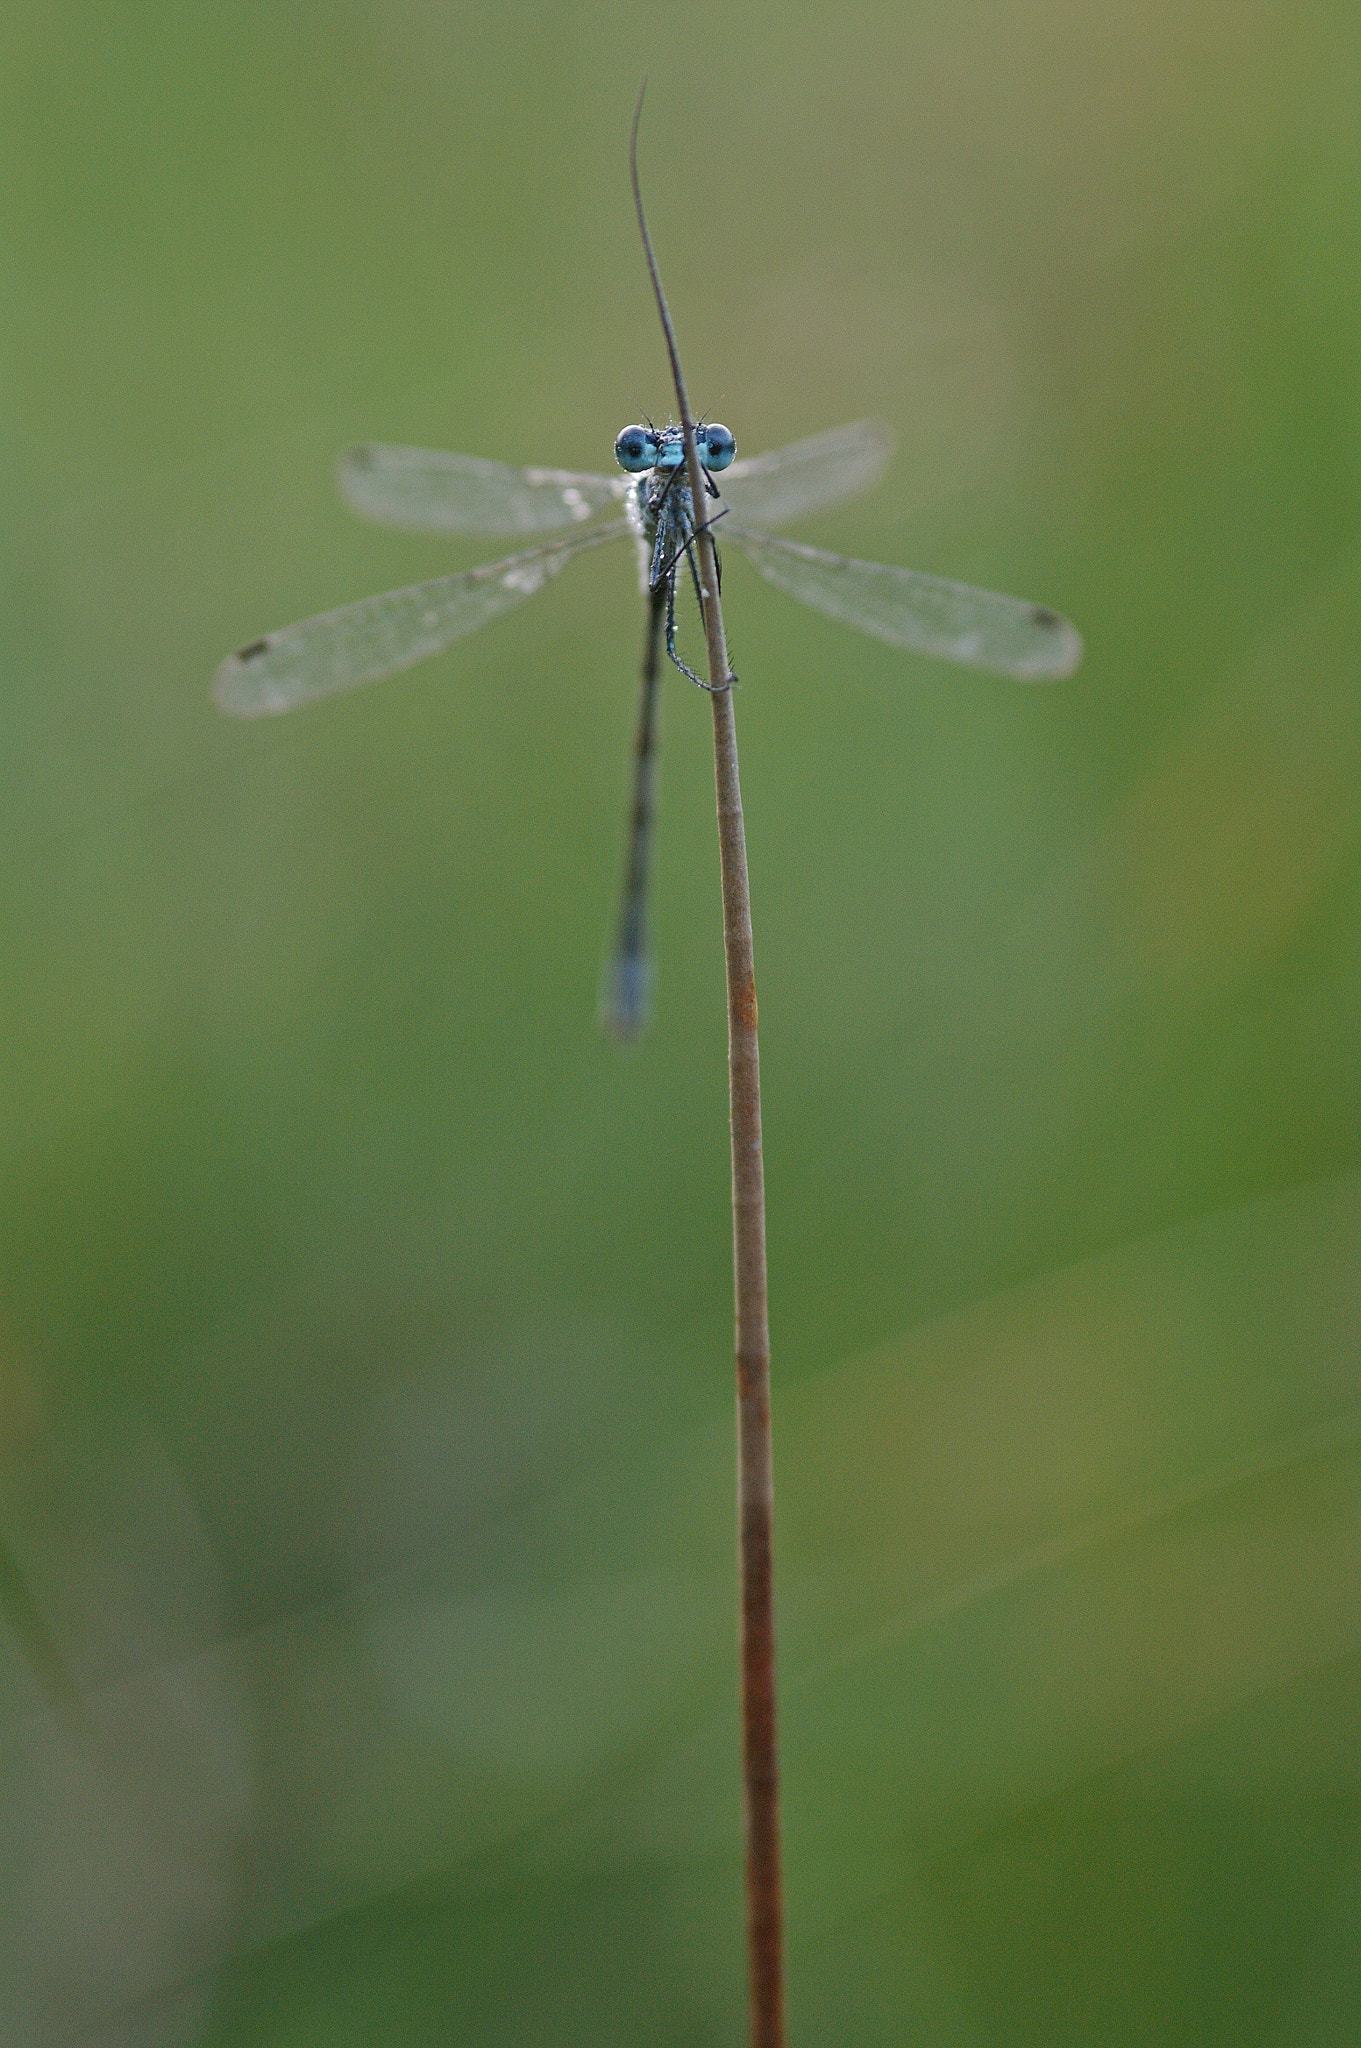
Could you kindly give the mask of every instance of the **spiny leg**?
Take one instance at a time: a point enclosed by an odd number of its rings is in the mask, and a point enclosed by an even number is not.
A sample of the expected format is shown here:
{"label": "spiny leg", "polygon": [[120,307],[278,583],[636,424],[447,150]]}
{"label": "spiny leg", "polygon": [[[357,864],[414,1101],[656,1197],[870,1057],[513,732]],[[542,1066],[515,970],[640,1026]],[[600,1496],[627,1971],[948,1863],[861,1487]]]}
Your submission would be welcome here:
{"label": "spiny leg", "polygon": [[696,674],[677,654],[675,642],[675,600],[676,578],[674,568],[665,583],[666,599],[665,615],[666,625],[666,647],[668,655],[675,666],[691,681],[706,692],[711,691],[711,686]]}
{"label": "spiny leg", "polygon": [[[688,558],[697,599],[702,613],[703,603],[693,548],[694,539],[699,533],[711,530],[727,513],[728,508],[723,508],[713,520],[701,522],[699,526],[688,526],[678,544],[658,567],[657,557],[660,552],[660,533],[654,551],[649,587],[655,585],[662,575],[669,573],[678,563],[683,552]],[[714,555],[721,595],[721,561],[715,544]]]}
{"label": "spiny leg", "polygon": [[[671,559],[667,621],[667,651],[674,664],[697,686],[712,694],[715,686],[703,680],[678,656],[675,646],[675,622],[674,618],[676,570],[680,550]],[[687,533],[681,545],[689,567],[702,622],[705,614],[703,591],[700,583],[693,545],[693,533]],[[730,688],[738,679],[731,669],[720,689]],[[721,566],[716,547],[714,553],[715,566],[721,590]]]}

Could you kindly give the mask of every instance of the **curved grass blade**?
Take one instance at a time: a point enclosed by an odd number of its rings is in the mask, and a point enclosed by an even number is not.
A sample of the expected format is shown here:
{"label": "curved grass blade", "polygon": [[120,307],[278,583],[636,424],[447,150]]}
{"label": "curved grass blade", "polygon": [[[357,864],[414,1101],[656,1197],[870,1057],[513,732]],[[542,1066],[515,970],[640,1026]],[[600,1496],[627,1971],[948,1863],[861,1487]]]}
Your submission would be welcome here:
{"label": "curved grass blade", "polygon": [[1043,606],[902,567],[860,561],[731,525],[728,531],[762,576],[786,593],[840,621],[895,646],[1025,681],[1054,682],[1071,674],[1082,658],[1083,640],[1068,620]]}
{"label": "curved grass blade", "polygon": [[278,713],[404,670],[529,599],[575,555],[603,542],[628,536],[629,526],[621,520],[546,546],[417,585],[374,596],[273,632],[229,656],[216,671],[211,694],[223,712],[246,717]]}
{"label": "curved grass blade", "polygon": [[862,419],[754,457],[737,459],[720,479],[721,496],[736,518],[775,526],[842,501],[871,487],[882,475],[893,454],[895,442],[892,430],[883,422]]}
{"label": "curved grass blade", "polygon": [[412,448],[367,444],[348,449],[337,462],[337,480],[350,509],[372,522],[409,531],[432,533],[519,534],[550,530],[581,523],[606,506],[617,503],[627,487],[623,479],[544,468],[518,468],[478,457]]}

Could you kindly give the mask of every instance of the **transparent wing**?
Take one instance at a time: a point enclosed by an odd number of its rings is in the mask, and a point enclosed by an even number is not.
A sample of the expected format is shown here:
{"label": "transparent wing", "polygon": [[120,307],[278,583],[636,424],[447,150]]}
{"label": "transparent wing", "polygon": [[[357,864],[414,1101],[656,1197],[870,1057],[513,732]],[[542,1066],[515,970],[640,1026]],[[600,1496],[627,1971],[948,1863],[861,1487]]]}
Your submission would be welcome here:
{"label": "transparent wing", "polygon": [[735,518],[776,526],[805,514],[843,501],[877,483],[891,458],[895,444],[892,430],[882,422],[864,419],[750,458],[739,458],[716,481]]}
{"label": "transparent wing", "polygon": [[529,534],[577,524],[621,498],[627,482],[590,474],[536,468],[520,469],[485,459],[444,452],[371,444],[348,449],[340,458],[336,469],[340,488],[352,510],[375,523],[427,533]]}
{"label": "transparent wing", "polygon": [[817,610],[893,645],[1031,682],[1055,681],[1069,675],[1082,659],[1083,643],[1072,623],[1045,607],[901,567],[859,561],[742,528],[730,528],[731,535],[765,579]]}
{"label": "transparent wing", "polygon": [[625,537],[631,529],[621,520],[559,542],[411,587],[384,593],[278,630],[230,655],[216,671],[211,692],[221,711],[247,717],[276,713],[402,671],[530,598],[574,556],[605,541]]}

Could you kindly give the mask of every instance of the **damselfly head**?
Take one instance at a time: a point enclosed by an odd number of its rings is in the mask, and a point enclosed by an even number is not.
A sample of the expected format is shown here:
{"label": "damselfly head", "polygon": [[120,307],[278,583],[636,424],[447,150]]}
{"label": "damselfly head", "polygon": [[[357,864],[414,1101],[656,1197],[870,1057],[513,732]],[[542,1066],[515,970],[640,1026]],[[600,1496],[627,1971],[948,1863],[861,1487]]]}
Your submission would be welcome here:
{"label": "damselfly head", "polygon": [[[658,430],[649,425],[637,424],[626,427],[616,438],[615,455],[621,469],[636,474],[655,468],[671,470],[680,468],[684,461],[683,432],[677,425]],[[727,427],[717,423],[697,425],[695,432],[697,453],[702,466],[709,471],[721,471],[729,466],[735,456],[735,439]]]}

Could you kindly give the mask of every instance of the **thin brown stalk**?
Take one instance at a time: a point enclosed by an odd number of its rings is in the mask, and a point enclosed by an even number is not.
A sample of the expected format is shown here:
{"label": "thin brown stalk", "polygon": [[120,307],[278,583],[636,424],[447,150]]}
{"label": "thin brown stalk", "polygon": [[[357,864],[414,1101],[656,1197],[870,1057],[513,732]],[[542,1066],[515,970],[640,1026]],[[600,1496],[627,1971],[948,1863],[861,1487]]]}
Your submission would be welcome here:
{"label": "thin brown stalk", "polygon": [[637,170],[637,134],[643,94],[640,88],[630,142],[631,173],[639,227],[669,354],[698,529],[696,545],[713,719],[727,985],[734,1247],[741,1653],[751,2048],[784,2048],[783,1941],[773,1582],[773,1493],[765,1227],[756,1000],[749,887],[731,682],[712,533],[699,520],[707,500],[678,348],[647,225]]}

